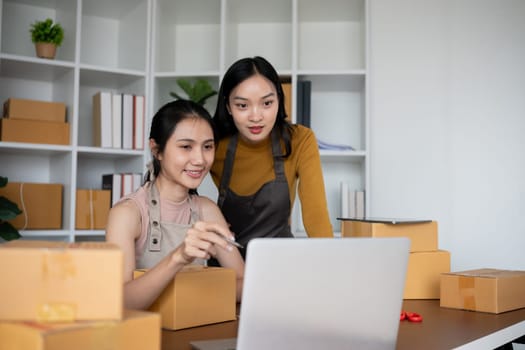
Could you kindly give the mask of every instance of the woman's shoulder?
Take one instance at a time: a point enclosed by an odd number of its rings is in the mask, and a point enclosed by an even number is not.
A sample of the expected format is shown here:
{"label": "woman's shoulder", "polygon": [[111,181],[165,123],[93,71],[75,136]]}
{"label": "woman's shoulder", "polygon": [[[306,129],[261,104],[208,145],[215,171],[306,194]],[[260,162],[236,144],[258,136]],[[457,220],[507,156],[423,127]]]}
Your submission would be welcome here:
{"label": "woman's shoulder", "polygon": [[218,215],[222,215],[219,208],[216,203],[207,196],[197,195],[192,195],[192,200],[196,203],[199,208],[203,220],[210,221],[215,221],[217,216]]}
{"label": "woman's shoulder", "polygon": [[292,131],[291,136],[292,144],[298,145],[307,142],[317,143],[315,134],[312,129],[300,124],[293,124],[292,127]]}

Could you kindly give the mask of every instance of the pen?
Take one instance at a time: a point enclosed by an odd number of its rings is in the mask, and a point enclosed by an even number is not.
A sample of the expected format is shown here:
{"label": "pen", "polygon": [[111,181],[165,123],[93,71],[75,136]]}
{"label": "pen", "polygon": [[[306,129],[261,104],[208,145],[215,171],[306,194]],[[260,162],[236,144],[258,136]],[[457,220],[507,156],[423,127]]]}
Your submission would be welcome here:
{"label": "pen", "polygon": [[239,244],[239,243],[232,239],[222,235],[222,234],[217,233],[219,237],[220,237],[224,240],[230,244],[231,244],[237,247],[242,249],[244,248],[243,245]]}

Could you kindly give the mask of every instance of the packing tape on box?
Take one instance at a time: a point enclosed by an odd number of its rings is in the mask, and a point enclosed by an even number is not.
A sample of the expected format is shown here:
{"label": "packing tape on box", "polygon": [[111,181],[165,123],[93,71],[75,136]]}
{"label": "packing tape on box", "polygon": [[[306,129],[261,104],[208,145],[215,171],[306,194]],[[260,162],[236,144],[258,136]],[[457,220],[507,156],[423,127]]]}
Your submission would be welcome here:
{"label": "packing tape on box", "polygon": [[94,214],[93,195],[93,190],[91,189],[89,189],[89,202],[90,220],[90,229],[92,229],[93,230],[95,226],[94,221]]}
{"label": "packing tape on box", "polygon": [[75,321],[76,317],[76,305],[72,304],[64,303],[43,303],[39,305],[37,312],[37,320],[40,322],[71,322]]}
{"label": "packing tape on box", "polygon": [[20,183],[19,194],[20,201],[22,209],[21,207],[24,217],[24,224],[22,228],[20,229],[21,231],[26,229],[28,225],[28,216],[27,211],[25,206],[23,193],[24,183]]}
{"label": "packing tape on box", "polygon": [[53,292],[49,286],[63,286],[65,282],[73,280],[76,276],[77,272],[73,258],[67,250],[59,251],[55,249],[51,250],[47,249],[42,256],[42,269],[41,273],[42,277],[44,298],[42,299],[48,301],[38,305],[37,316],[38,321],[43,322],[59,322],[57,321],[71,322],[76,319],[76,304],[69,302],[48,302],[54,298]]}
{"label": "packing tape on box", "polygon": [[475,289],[475,278],[468,277],[464,276],[458,276],[458,289],[461,296],[463,300],[463,308],[469,310],[476,310]]}

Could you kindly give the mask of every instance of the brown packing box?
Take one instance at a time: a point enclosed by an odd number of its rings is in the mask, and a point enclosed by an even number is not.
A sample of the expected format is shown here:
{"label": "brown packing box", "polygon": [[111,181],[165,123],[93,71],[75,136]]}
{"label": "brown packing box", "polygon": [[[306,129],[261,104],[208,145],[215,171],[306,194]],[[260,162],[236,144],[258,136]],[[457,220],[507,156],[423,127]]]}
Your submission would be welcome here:
{"label": "brown packing box", "polygon": [[161,346],[161,338],[160,315],[149,312],[126,310],[122,321],[95,321],[64,323],[9,322],[0,322],[0,350],[22,349],[27,350],[121,350],[159,350]]}
{"label": "brown packing box", "polygon": [[123,309],[123,254],[117,246],[106,242],[94,242],[72,243],[49,241],[15,240],[0,245],[0,295],[3,301],[0,310],[0,320],[9,321],[46,321],[67,322],[75,320],[121,320]]}
{"label": "brown packing box", "polygon": [[410,252],[427,251],[434,251],[438,249],[438,226],[436,221],[423,222],[419,223],[397,223],[395,224],[345,220],[341,220],[341,235],[344,237],[407,237],[411,240]]}
{"label": "brown packing box", "polygon": [[450,252],[443,250],[423,252],[413,252],[409,254],[409,257],[404,295],[404,299],[440,299],[440,277],[442,273],[450,272]]}
{"label": "brown packing box", "polygon": [[14,219],[9,221],[16,229],[62,229],[62,199],[63,186],[59,184],[29,183],[25,183],[9,182],[6,187],[0,188],[0,194],[17,204],[23,212]]}
{"label": "brown packing box", "polygon": [[75,225],[76,229],[105,229],[109,212],[111,205],[111,190],[94,190],[78,189],[76,192],[76,206]]}
{"label": "brown packing box", "polygon": [[517,271],[486,268],[459,272],[452,272],[441,275],[441,291],[440,306],[451,308],[492,313],[500,313],[525,307],[525,271]]}
{"label": "brown packing box", "polygon": [[42,101],[26,99],[10,98],[4,102],[3,117],[5,118],[16,119],[35,120],[39,121],[60,122],[64,123],[66,120],[66,107],[65,103]]}
{"label": "brown packing box", "polygon": [[[191,265],[178,272],[172,283],[168,285],[159,297],[149,309],[149,311],[160,312],[163,328],[174,330],[232,320],[236,319],[236,279],[235,270],[217,267],[208,267]],[[136,279],[145,272],[145,270],[136,270],[134,275]]]}
{"label": "brown packing box", "polygon": [[70,144],[70,131],[68,123],[60,122],[37,121],[18,119],[10,119],[2,118],[0,121],[0,141],[11,142],[20,142],[45,144],[68,145]]}

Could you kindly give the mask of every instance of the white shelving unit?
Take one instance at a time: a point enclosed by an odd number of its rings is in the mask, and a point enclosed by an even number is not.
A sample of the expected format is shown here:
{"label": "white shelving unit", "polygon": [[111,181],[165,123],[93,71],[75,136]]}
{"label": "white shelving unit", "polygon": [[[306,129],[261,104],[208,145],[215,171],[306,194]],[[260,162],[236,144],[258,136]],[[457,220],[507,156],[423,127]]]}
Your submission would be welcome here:
{"label": "white shelving unit", "polygon": [[[354,146],[356,151],[321,151],[329,210],[334,231],[338,232],[340,225],[337,218],[340,212],[340,182],[345,181],[356,189],[363,189],[368,192],[369,181],[368,138],[368,88],[367,84],[368,18],[368,0],[223,0],[219,1],[199,0],[154,0],[153,9],[151,94],[153,102],[151,113],[170,100],[169,92],[177,89],[176,82],[178,78],[205,78],[217,89],[222,76],[231,63],[242,57],[259,55],[267,58],[276,68],[281,76],[292,81],[293,87],[299,80],[312,80],[311,108],[311,126],[320,140]],[[300,205],[297,199],[292,218],[292,230],[296,236],[305,236],[300,215]],[[209,177],[199,189],[200,193],[216,199],[218,193]],[[212,114],[217,99],[211,99],[206,106]],[[297,99],[294,93],[292,100],[294,114]]]}
{"label": "white shelving unit", "polygon": [[[105,149],[92,146],[92,96],[99,90],[147,95],[149,70],[151,0],[4,0],[0,3],[1,25],[0,48],[0,99],[2,103],[10,97],[63,102],[67,104],[67,120],[70,124],[70,146],[65,146],[8,142],[0,142],[0,163],[4,165],[0,173],[8,177],[10,182],[28,182],[59,183],[64,186],[62,230],[39,231],[29,230],[20,233],[26,238],[40,238],[66,240],[103,239],[104,231],[75,230],[75,211],[76,189],[101,189],[103,174],[118,172],[143,172],[147,151],[138,150]],[[48,17],[61,23],[65,31],[64,43],[58,50],[56,60],[37,59],[30,39],[29,28],[31,23]]]}
{"label": "white shelving unit", "polygon": [[[1,19],[0,54],[0,102],[12,97],[60,101],[67,103],[67,118],[71,128],[71,146],[61,146],[0,142],[0,164],[6,164],[0,173],[13,181],[61,183],[64,187],[63,231],[22,231],[25,237],[43,237],[70,240],[101,238],[104,231],[76,231],[74,220],[75,188],[101,188],[101,174],[113,172],[142,172],[150,152],[97,148],[92,145],[91,97],[96,91],[103,90],[146,95],[146,135],[151,117],[158,108],[172,99],[170,91],[179,91],[176,82],[178,78],[206,78],[217,90],[222,76],[231,63],[241,57],[260,55],[272,62],[282,77],[291,80],[293,87],[300,80],[312,80],[311,111],[311,127],[322,141],[352,145],[357,151],[321,151],[330,214],[334,231],[339,231],[340,195],[340,181],[346,181],[353,187],[368,190],[369,183],[368,90],[368,0],[44,0],[0,0]],[[36,59],[28,31],[31,22],[47,17],[58,20],[65,28],[66,38],[55,60]],[[298,199],[292,218],[292,230],[298,236],[304,236]],[[208,176],[198,192],[216,199],[217,191]],[[208,100],[206,107],[213,114],[217,97]],[[292,99],[292,117],[294,121],[297,101],[295,90]]]}

